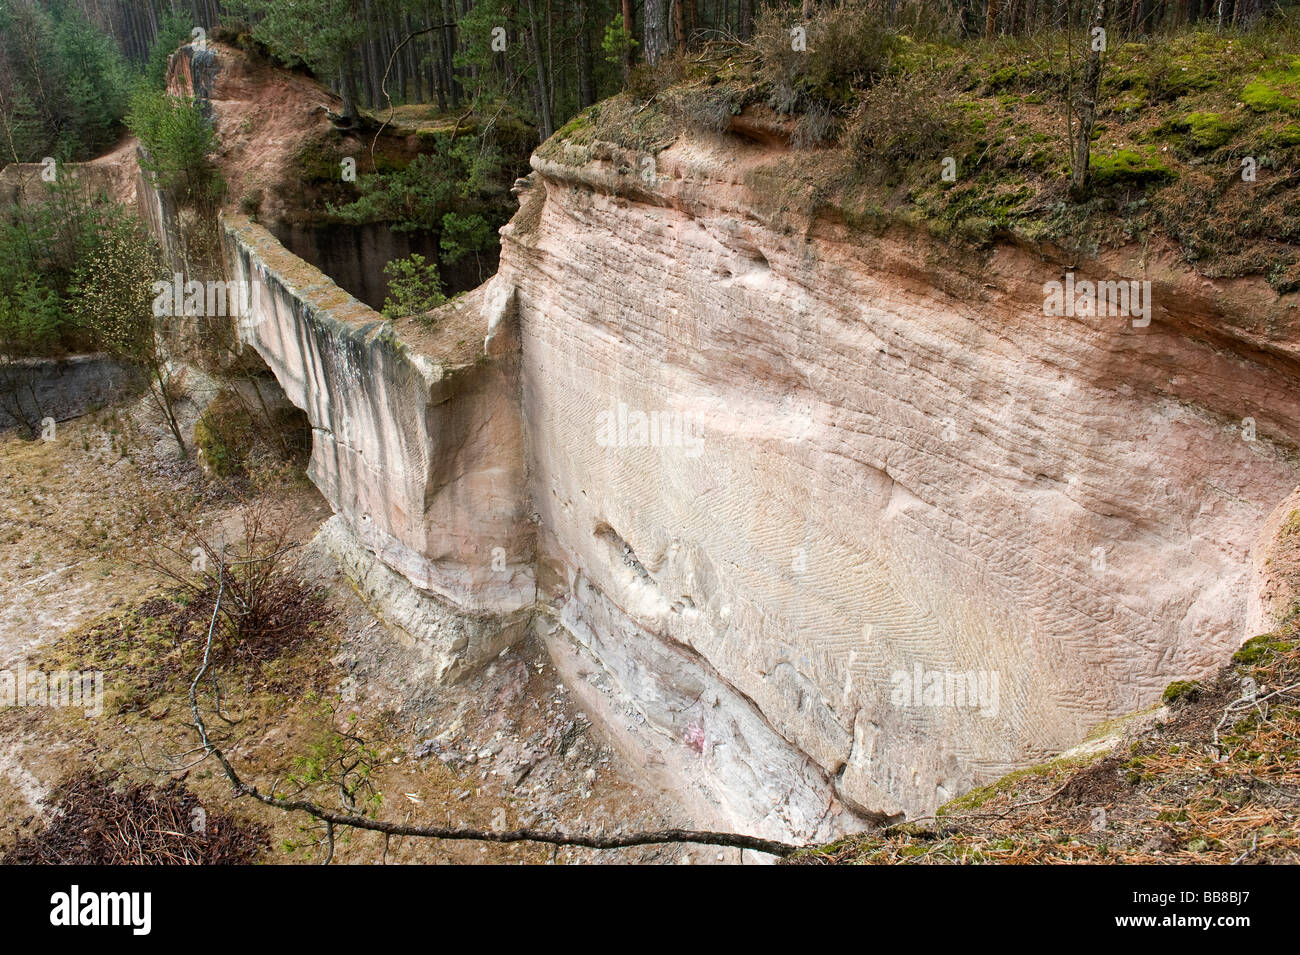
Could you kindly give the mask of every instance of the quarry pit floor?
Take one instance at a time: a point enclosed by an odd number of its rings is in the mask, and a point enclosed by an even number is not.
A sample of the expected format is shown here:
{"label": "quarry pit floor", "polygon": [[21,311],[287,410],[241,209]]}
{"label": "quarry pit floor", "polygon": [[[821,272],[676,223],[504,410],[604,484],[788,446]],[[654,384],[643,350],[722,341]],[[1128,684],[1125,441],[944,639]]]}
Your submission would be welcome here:
{"label": "quarry pit floor", "polygon": [[[264,836],[263,863],[315,863],[326,855],[321,830],[308,818],[235,797],[213,760],[196,760],[187,693],[201,637],[171,583],[139,563],[149,538],[167,531],[140,527],[141,502],[156,496],[184,500],[194,524],[238,536],[242,499],[180,457],[145,399],[59,424],[51,442],[0,435],[0,643],[0,669],[104,671],[103,712],[40,706],[0,707],[0,853],[51,823],[50,793],[65,779],[87,770],[112,776],[118,784],[182,780],[206,808],[257,830]],[[253,491],[263,506],[287,524],[303,555],[293,572],[323,600],[307,635],[290,647],[221,679],[221,720],[211,720],[243,777],[265,789],[293,778],[318,805],[339,809],[339,796],[320,767],[356,739],[366,771],[366,810],[377,819],[481,828],[531,826],[593,832],[690,824],[662,794],[639,789],[633,774],[571,701],[540,646],[528,639],[455,686],[414,690],[401,682],[405,651],[358,598],[331,558],[310,542],[330,508],[299,472]],[[333,863],[739,863],[739,851],[678,846],[602,851],[518,843],[503,845],[393,837],[356,831],[339,833]]]}

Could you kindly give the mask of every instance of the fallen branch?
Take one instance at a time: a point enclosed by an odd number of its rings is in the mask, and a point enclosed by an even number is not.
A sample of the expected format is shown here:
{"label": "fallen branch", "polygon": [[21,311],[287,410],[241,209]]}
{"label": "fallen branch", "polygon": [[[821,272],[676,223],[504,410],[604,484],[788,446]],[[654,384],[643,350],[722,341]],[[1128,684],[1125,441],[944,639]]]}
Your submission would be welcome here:
{"label": "fallen branch", "polygon": [[325,823],[330,844],[326,864],[333,856],[334,828],[338,826],[399,836],[504,843],[529,841],[559,846],[574,846],[601,850],[674,843],[688,843],[754,850],[785,858],[803,847],[774,840],[734,833],[679,829],[669,829],[597,835],[531,828],[497,831],[445,826],[418,826],[329,811],[308,800],[286,799],[266,793],[244,782],[220,748],[210,740],[197,702],[197,688],[211,666],[211,652],[221,602],[225,592],[225,565],[219,567],[219,588],[201,665],[190,686],[189,696],[192,716],[204,750],[218,761],[238,796],[250,797],[266,805],[289,812],[303,812]]}
{"label": "fallen branch", "polygon": [[1239,697],[1229,702],[1225,707],[1222,715],[1212,732],[1212,746],[1220,757],[1222,748],[1219,742],[1219,733],[1233,712],[1244,708],[1253,707],[1260,710],[1261,718],[1267,721],[1267,711],[1258,706],[1273,698],[1288,693],[1293,690],[1300,689],[1300,683],[1295,683],[1273,691],[1265,695],[1251,698]]}
{"label": "fallen branch", "polygon": [[[375,162],[375,150],[378,140],[392,120],[395,114],[395,108],[386,86],[387,80],[398,52],[411,40],[419,36],[445,28],[444,23],[412,32],[397,44],[391,53],[381,79],[381,90],[388,106],[388,114],[376,133],[372,140],[370,151],[372,169],[377,169]],[[470,108],[462,115],[458,117],[450,140],[454,142],[462,121],[467,118],[475,110],[472,102]]]}

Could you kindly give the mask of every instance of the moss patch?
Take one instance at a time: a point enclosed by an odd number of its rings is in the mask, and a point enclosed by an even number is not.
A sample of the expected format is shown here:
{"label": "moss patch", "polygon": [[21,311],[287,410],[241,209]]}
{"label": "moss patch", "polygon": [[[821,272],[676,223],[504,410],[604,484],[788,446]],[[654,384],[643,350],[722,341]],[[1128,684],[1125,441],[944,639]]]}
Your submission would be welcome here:
{"label": "moss patch", "polygon": [[1265,71],[1256,79],[1249,82],[1243,87],[1241,99],[1249,108],[1257,112],[1282,112],[1294,114],[1300,113],[1300,58],[1294,59],[1284,68]]}
{"label": "moss patch", "polygon": [[194,427],[194,442],[200,454],[203,466],[215,477],[224,479],[248,475],[257,465],[276,465],[288,462],[300,462],[309,447],[310,431],[304,415],[292,407],[280,405],[273,409],[252,397],[243,396],[235,388],[227,388],[220,393],[199,418]]}
{"label": "moss patch", "polygon": [[1185,125],[1188,131],[1188,139],[1195,148],[1203,150],[1213,149],[1226,144],[1231,137],[1235,125],[1222,114],[1211,112],[1192,112],[1185,117]]}
{"label": "moss patch", "polygon": [[1122,149],[1109,154],[1092,154],[1090,166],[1096,185],[1103,186],[1123,184],[1142,185],[1167,181],[1175,177],[1174,171],[1155,156],[1153,151],[1140,152],[1130,149]]}
{"label": "moss patch", "polygon": [[1168,705],[1194,700],[1204,688],[1199,681],[1175,681],[1167,686],[1162,695],[1162,702]]}

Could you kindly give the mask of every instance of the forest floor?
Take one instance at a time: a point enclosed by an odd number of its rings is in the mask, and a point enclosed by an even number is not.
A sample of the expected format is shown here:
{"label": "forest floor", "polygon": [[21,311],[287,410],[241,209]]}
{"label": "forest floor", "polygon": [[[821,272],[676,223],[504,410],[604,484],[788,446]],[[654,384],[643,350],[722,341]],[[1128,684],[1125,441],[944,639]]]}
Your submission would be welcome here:
{"label": "forest floor", "polygon": [[628,90],[571,118],[538,152],[545,158],[563,159],[565,144],[658,153],[684,132],[723,134],[766,144],[785,157],[750,184],[774,209],[833,214],[869,232],[903,221],[969,250],[1009,241],[1073,258],[1161,237],[1175,244],[1183,260],[1202,275],[1218,278],[1261,275],[1281,294],[1300,288],[1300,57],[1296,56],[1300,19],[1292,15],[1247,32],[1188,29],[1164,40],[1115,44],[1105,54],[1090,161],[1090,195],[1086,201],[1070,201],[1071,154],[1067,105],[1078,90],[1080,62],[1063,31],[964,43],[881,34],[868,13],[829,7],[809,24],[807,60],[788,57],[789,31],[768,23],[749,46],[717,41],[702,53],[639,74]]}

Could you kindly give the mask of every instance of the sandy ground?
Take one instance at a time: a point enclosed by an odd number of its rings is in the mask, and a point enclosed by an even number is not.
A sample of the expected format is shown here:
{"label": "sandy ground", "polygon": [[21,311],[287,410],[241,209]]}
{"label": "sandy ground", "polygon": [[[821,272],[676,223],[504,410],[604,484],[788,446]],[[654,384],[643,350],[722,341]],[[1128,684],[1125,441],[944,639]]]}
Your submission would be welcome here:
{"label": "sandy ground", "polygon": [[[229,786],[210,761],[196,763],[187,703],[188,671],[179,663],[165,678],[145,679],[166,661],[174,636],[150,616],[167,582],[136,564],[156,529],[136,527],[140,502],[157,494],[190,502],[191,518],[221,536],[238,536],[241,502],[177,456],[146,401],[59,424],[54,440],[29,442],[7,434],[0,441],[0,668],[105,670],[106,704],[98,718],[76,710],[23,707],[0,709],[0,847],[40,826],[49,814],[41,799],[65,776],[85,767],[121,772],[125,778],[157,782],[180,777],[210,806],[267,827],[270,862],[319,862],[324,849],[310,819],[231,798]],[[244,776],[264,787],[284,782],[351,731],[365,739],[378,818],[490,828],[529,825],[589,832],[688,824],[659,793],[644,792],[571,701],[541,648],[526,640],[476,675],[451,688],[410,687],[403,680],[409,654],[361,602],[334,562],[310,540],[330,511],[313,487],[301,478],[285,480],[260,493],[287,519],[304,555],[295,572],[325,593],[321,625],[305,643],[251,675],[222,677],[222,711],[232,722],[211,721]],[[681,845],[614,852],[406,839],[356,832],[340,836],[333,859],[340,863],[736,862],[737,852]],[[322,804],[339,809],[335,787],[318,783],[305,792]],[[120,648],[134,627],[144,635],[127,656]]]}

